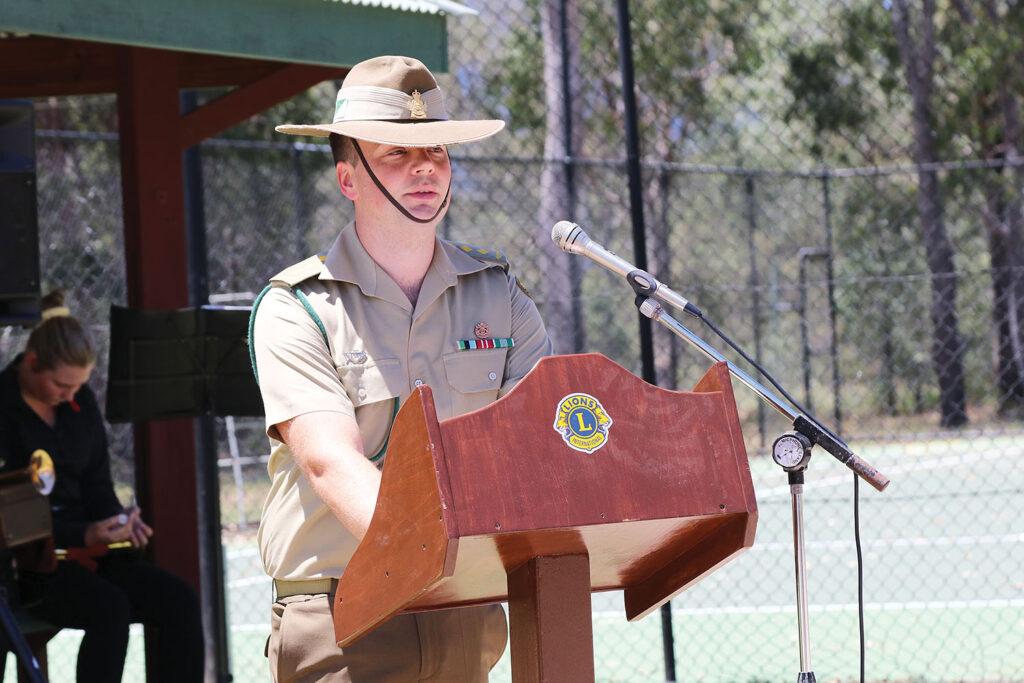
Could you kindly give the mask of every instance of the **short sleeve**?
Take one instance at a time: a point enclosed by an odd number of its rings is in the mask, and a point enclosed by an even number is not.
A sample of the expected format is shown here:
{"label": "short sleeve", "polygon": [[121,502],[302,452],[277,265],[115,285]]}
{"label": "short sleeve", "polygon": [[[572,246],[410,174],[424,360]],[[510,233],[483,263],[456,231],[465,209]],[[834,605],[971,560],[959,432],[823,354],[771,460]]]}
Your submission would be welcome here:
{"label": "short sleeve", "polygon": [[262,299],[256,313],[253,336],[254,351],[266,417],[267,434],[272,438],[280,439],[275,425],[303,414],[316,411],[338,412],[353,418],[355,414],[354,408],[340,380],[329,348],[316,322],[289,288],[275,285]]}
{"label": "short sleeve", "polygon": [[540,359],[553,353],[553,345],[547,333],[542,320],[534,302],[522,289],[514,276],[510,274],[508,280],[511,305],[511,334],[514,344],[506,359],[505,378],[498,396],[504,396],[533,368]]}

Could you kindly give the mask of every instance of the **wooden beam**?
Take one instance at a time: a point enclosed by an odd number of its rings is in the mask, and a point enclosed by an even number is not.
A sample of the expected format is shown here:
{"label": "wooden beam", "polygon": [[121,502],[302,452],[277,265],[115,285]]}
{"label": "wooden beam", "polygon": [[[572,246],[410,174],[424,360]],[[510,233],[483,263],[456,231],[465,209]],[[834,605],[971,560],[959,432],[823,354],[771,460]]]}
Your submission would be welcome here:
{"label": "wooden beam", "polygon": [[[180,133],[178,59],[174,52],[119,46],[116,55],[125,234],[128,305],[137,308],[170,309],[188,306],[187,263],[182,153],[179,145]],[[155,529],[151,552],[152,561],[189,581],[198,590],[200,586],[196,469],[193,426],[190,419],[153,420],[136,426],[135,437],[137,487],[145,516]]]}
{"label": "wooden beam", "polygon": [[31,36],[31,37],[0,39],[0,98],[19,98],[102,93],[115,92],[114,63],[114,45]]}
{"label": "wooden beam", "polygon": [[593,683],[595,675],[590,587],[589,558],[587,554],[535,557],[508,573],[509,611],[512,683],[543,683],[549,681],[564,683]]}
{"label": "wooden beam", "polygon": [[343,77],[348,69],[299,65],[289,65],[277,69],[265,77],[241,87],[183,116],[181,128],[181,148],[186,149],[232,126],[237,124],[277,103],[294,96],[325,80]]}
{"label": "wooden beam", "polygon": [[[88,41],[29,36],[16,38],[0,39],[0,99],[115,93],[117,89],[115,45]],[[286,65],[280,62],[232,57],[210,54],[176,52],[179,74],[179,84],[182,89],[229,87],[252,83],[276,72]],[[325,67],[306,67],[335,74],[339,68]]]}

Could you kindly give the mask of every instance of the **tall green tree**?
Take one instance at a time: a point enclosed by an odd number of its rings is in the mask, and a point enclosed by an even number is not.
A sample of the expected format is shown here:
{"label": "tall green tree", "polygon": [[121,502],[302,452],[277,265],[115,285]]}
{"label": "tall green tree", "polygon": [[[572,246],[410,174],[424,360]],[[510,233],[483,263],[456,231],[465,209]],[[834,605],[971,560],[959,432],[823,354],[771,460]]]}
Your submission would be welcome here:
{"label": "tall green tree", "polygon": [[934,74],[937,48],[935,26],[935,0],[922,0],[920,10],[914,14],[907,0],[892,0],[891,9],[893,32],[896,38],[906,83],[912,100],[914,142],[913,157],[918,167],[918,186],[917,201],[920,225],[928,266],[932,276],[930,316],[933,328],[932,361],[940,389],[941,426],[958,426],[967,422],[963,363],[964,345],[960,334],[956,305],[957,285],[955,276],[954,251],[946,229],[942,197],[937,170],[934,166],[941,159],[934,131],[935,113],[932,100],[935,88]]}
{"label": "tall green tree", "polygon": [[[952,129],[948,137],[954,141],[963,139],[975,155],[994,163],[981,173],[981,214],[989,246],[995,342],[997,395],[1000,410],[1004,412],[1024,406],[1024,207],[1022,201],[1024,174],[1020,152],[1024,140],[1020,107],[1020,94],[1024,85],[1024,11],[1018,3],[987,0],[978,3],[951,2],[957,21],[946,22],[938,38],[948,46],[958,79],[957,94],[946,107],[945,119]],[[963,195],[970,197],[970,183],[961,181],[959,189]]]}
{"label": "tall green tree", "polygon": [[[578,156],[623,158],[625,154],[621,75],[618,58],[618,31],[614,3],[577,3],[572,0],[531,0],[527,4],[536,19],[532,26],[520,26],[511,33],[504,59],[493,66],[488,81],[513,122],[513,130],[535,131],[524,144],[543,153],[547,161],[541,201],[556,203],[561,196],[547,188],[566,185],[557,176],[565,171],[552,161],[563,157],[569,148]],[[683,162],[687,144],[722,113],[723,103],[712,96],[712,84],[723,75],[750,73],[762,59],[755,38],[761,0],[689,0],[684,4],[651,0],[630,1],[636,88],[642,154],[645,162]],[[673,173],[661,169],[646,173],[643,189],[645,219],[652,257],[650,268],[655,277],[671,282],[669,198],[674,194]],[[671,382],[675,375],[675,356],[670,332],[660,329],[656,332],[659,376]],[[611,207],[620,204],[624,192],[608,191],[591,202],[594,222],[605,223],[600,201]],[[548,274],[545,299],[568,290],[557,274]],[[570,21],[564,33],[556,35],[554,20],[565,4]],[[569,90],[561,82],[561,59],[570,59]],[[574,139],[565,139],[565,119],[571,120]],[[555,215],[542,208],[542,223],[550,227],[543,219]],[[542,101],[548,106],[545,112],[536,105]],[[567,51],[557,43],[567,39]],[[543,83],[534,77],[544,72]]]}
{"label": "tall green tree", "polygon": [[965,348],[957,310],[957,285],[954,249],[947,230],[944,205],[945,197],[937,166],[948,150],[949,130],[944,124],[935,76],[943,46],[936,27],[936,0],[921,0],[920,7],[905,0],[892,0],[888,6],[870,2],[853,3],[839,13],[838,33],[792,51],[787,83],[795,101],[789,114],[810,120],[818,138],[817,153],[826,155],[826,141],[850,152],[846,160],[900,161],[899,157],[879,158],[890,153],[870,138],[877,120],[906,121],[910,129],[909,156],[918,167],[916,199],[920,240],[930,277],[931,364],[939,387],[940,424],[954,427],[967,422],[964,359]]}
{"label": "tall green tree", "polygon": [[[572,162],[559,163],[556,159],[570,159],[580,152],[583,135],[583,102],[580,96],[580,39],[581,23],[576,0],[543,0],[540,9],[541,36],[543,47],[543,83],[545,110],[544,125],[544,159],[539,189],[538,230],[537,243],[541,245],[541,254],[551,263],[559,263],[560,249],[548,238],[552,227],[557,221],[574,217],[576,188],[575,169]],[[565,268],[550,268],[542,281],[548,330],[558,353],[581,352],[585,347],[580,303],[577,295],[580,288],[580,262],[573,258]]]}

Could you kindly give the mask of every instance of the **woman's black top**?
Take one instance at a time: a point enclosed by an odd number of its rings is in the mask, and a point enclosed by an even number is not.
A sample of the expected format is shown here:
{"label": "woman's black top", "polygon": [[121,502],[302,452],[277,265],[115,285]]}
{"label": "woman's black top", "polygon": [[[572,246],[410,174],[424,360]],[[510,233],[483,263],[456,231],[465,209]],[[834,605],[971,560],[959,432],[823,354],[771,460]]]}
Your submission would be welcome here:
{"label": "woman's black top", "polygon": [[55,427],[51,427],[36,414],[23,399],[17,380],[17,368],[24,357],[20,355],[0,373],[0,472],[27,467],[32,453],[39,448],[47,451],[54,462],[56,481],[50,496],[55,546],[59,548],[83,547],[85,530],[89,523],[116,515],[123,510],[115,494],[111,476],[105,425],[94,394],[88,386],[83,385],[72,401],[57,405]]}

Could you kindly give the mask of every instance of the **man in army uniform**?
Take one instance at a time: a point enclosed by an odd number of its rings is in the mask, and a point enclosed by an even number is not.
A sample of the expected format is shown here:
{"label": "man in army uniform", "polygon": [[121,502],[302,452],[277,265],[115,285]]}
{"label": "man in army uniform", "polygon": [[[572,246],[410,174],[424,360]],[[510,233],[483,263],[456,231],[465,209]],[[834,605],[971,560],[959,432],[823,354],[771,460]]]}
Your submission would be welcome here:
{"label": "man in army uniform", "polygon": [[503,121],[450,121],[437,82],[421,62],[403,57],[379,57],[353,66],[339,91],[333,123],[320,125],[283,125],[276,129],[289,134],[330,136],[340,191],[354,203],[355,217],[324,256],[313,257],[276,275],[253,311],[252,344],[273,451],[268,467],[271,483],[257,536],[264,565],[276,588],[268,655],[274,681],[484,681],[506,645],[507,627],[501,606],[472,607],[395,617],[344,650],[335,644],[331,608],[337,581],[372,518],[392,421],[400,405],[421,383],[431,386],[439,420],[486,406],[509,391],[552,347],[537,311],[500,254],[439,240],[435,231],[449,204],[451,172],[447,146],[486,138],[502,130]]}

